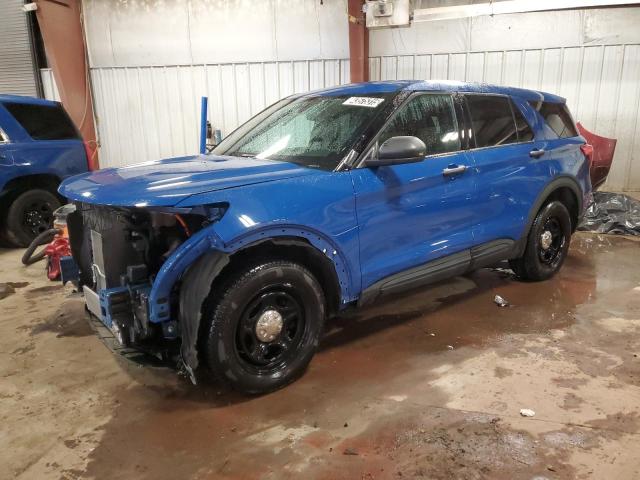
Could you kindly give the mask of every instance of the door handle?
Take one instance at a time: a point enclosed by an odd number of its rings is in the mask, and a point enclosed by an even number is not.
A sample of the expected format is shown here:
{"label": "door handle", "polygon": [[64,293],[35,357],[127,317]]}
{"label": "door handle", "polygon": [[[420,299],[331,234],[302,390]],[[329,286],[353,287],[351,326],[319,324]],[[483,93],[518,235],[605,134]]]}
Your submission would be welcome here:
{"label": "door handle", "polygon": [[543,149],[535,149],[529,152],[530,157],[535,158],[539,158],[543,156],[545,154],[545,150]]}
{"label": "door handle", "polygon": [[442,170],[442,172],[444,176],[449,176],[463,173],[469,168],[465,165],[450,165],[446,168]]}

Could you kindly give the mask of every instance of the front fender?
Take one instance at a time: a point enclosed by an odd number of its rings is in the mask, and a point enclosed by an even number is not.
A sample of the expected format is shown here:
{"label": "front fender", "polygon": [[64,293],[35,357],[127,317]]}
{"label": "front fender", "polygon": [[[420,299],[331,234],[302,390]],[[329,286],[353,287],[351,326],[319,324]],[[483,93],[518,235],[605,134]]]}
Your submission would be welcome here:
{"label": "front fender", "polygon": [[350,172],[326,172],[314,171],[314,175],[309,175],[194,195],[180,202],[177,206],[189,208],[223,202],[229,205],[228,211],[214,225],[216,233],[223,244],[222,249],[230,254],[255,242],[276,237],[290,237],[303,239],[332,260],[341,289],[341,304],[354,300],[360,292],[360,265],[358,228],[355,207],[355,196]]}
{"label": "front fender", "polygon": [[213,250],[220,250],[224,248],[212,225],[195,233],[177,248],[164,263],[160,269],[153,283],[149,296],[149,322],[156,323],[170,320],[170,294],[174,285],[182,276],[190,266],[206,253]]}
{"label": "front fender", "polygon": [[161,267],[153,283],[149,298],[149,321],[153,323],[159,323],[170,319],[170,294],[175,284],[185,273],[189,267],[197,262],[204,254],[212,252],[219,252],[228,257],[238,251],[251,245],[268,239],[285,237],[302,239],[308,242],[332,261],[340,285],[341,299],[341,305],[346,304],[356,299],[351,273],[351,266],[347,257],[337,243],[320,232],[303,226],[279,224],[247,231],[226,244],[216,231],[215,224],[198,231],[176,249]]}

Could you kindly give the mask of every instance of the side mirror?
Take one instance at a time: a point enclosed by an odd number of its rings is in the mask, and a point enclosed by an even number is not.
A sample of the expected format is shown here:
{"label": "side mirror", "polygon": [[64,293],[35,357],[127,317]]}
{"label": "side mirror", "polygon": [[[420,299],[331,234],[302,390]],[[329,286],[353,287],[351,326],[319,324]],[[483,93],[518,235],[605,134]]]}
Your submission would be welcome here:
{"label": "side mirror", "polygon": [[413,136],[396,136],[388,139],[379,147],[377,158],[373,158],[365,161],[366,167],[375,167],[400,164],[409,163],[413,163],[422,161],[426,155],[426,146],[424,142],[418,138]]}

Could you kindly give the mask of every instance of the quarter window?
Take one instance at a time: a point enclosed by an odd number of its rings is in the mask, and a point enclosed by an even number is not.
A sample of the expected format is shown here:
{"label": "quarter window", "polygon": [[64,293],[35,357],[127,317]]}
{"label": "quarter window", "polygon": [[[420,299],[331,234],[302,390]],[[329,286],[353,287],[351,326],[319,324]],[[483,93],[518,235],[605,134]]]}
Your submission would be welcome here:
{"label": "quarter window", "polygon": [[573,120],[566,106],[566,105],[560,103],[542,102],[531,102],[531,105],[537,110],[544,119],[546,123],[559,138],[568,138],[577,136],[578,134],[574,125]]}
{"label": "quarter window", "polygon": [[395,136],[414,136],[422,140],[427,148],[427,155],[441,154],[460,150],[460,138],[452,99],[450,95],[422,94],[411,98],[398,112],[388,125],[383,129],[378,140],[379,145],[388,139]]}
{"label": "quarter window", "polygon": [[473,132],[475,139],[476,147],[480,148],[510,144],[518,142],[518,136],[511,106],[508,98],[499,96],[481,95],[467,95],[466,97],[470,112]]}

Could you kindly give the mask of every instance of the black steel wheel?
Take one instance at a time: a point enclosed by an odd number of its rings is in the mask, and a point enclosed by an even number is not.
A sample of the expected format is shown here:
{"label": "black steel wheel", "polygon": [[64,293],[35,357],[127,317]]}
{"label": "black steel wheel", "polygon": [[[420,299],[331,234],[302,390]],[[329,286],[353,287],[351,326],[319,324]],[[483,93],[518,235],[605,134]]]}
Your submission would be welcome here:
{"label": "black steel wheel", "polygon": [[510,261],[510,265],[520,279],[535,281],[548,279],[554,275],[561,267],[567,255],[571,237],[571,219],[567,209],[560,201],[551,201],[540,209],[532,225],[527,240],[525,251],[522,257]]}
{"label": "black steel wheel", "polygon": [[238,323],[236,335],[236,351],[241,361],[245,363],[246,367],[260,373],[267,373],[290,361],[297,351],[303,338],[305,327],[305,315],[304,310],[294,295],[293,288],[289,285],[283,285],[274,289],[260,292],[249,302]]}
{"label": "black steel wheel", "polygon": [[542,232],[538,244],[538,254],[541,262],[553,268],[562,260],[562,253],[565,242],[565,238],[563,230],[557,217],[549,217],[542,228]]}
{"label": "black steel wheel", "polygon": [[4,238],[11,244],[18,247],[26,247],[40,234],[52,228],[54,218],[53,213],[60,205],[59,199],[52,193],[46,190],[40,189],[34,189],[25,191],[16,197],[8,208],[6,216],[6,222],[3,234]]}
{"label": "black steel wheel", "polygon": [[287,261],[275,261],[260,264],[237,274],[228,279],[219,291],[213,292],[205,306],[204,319],[206,323],[206,362],[214,375],[235,389],[249,394],[266,393],[288,384],[303,372],[316,350],[324,322],[325,304],[323,291],[314,276],[303,266]]}

